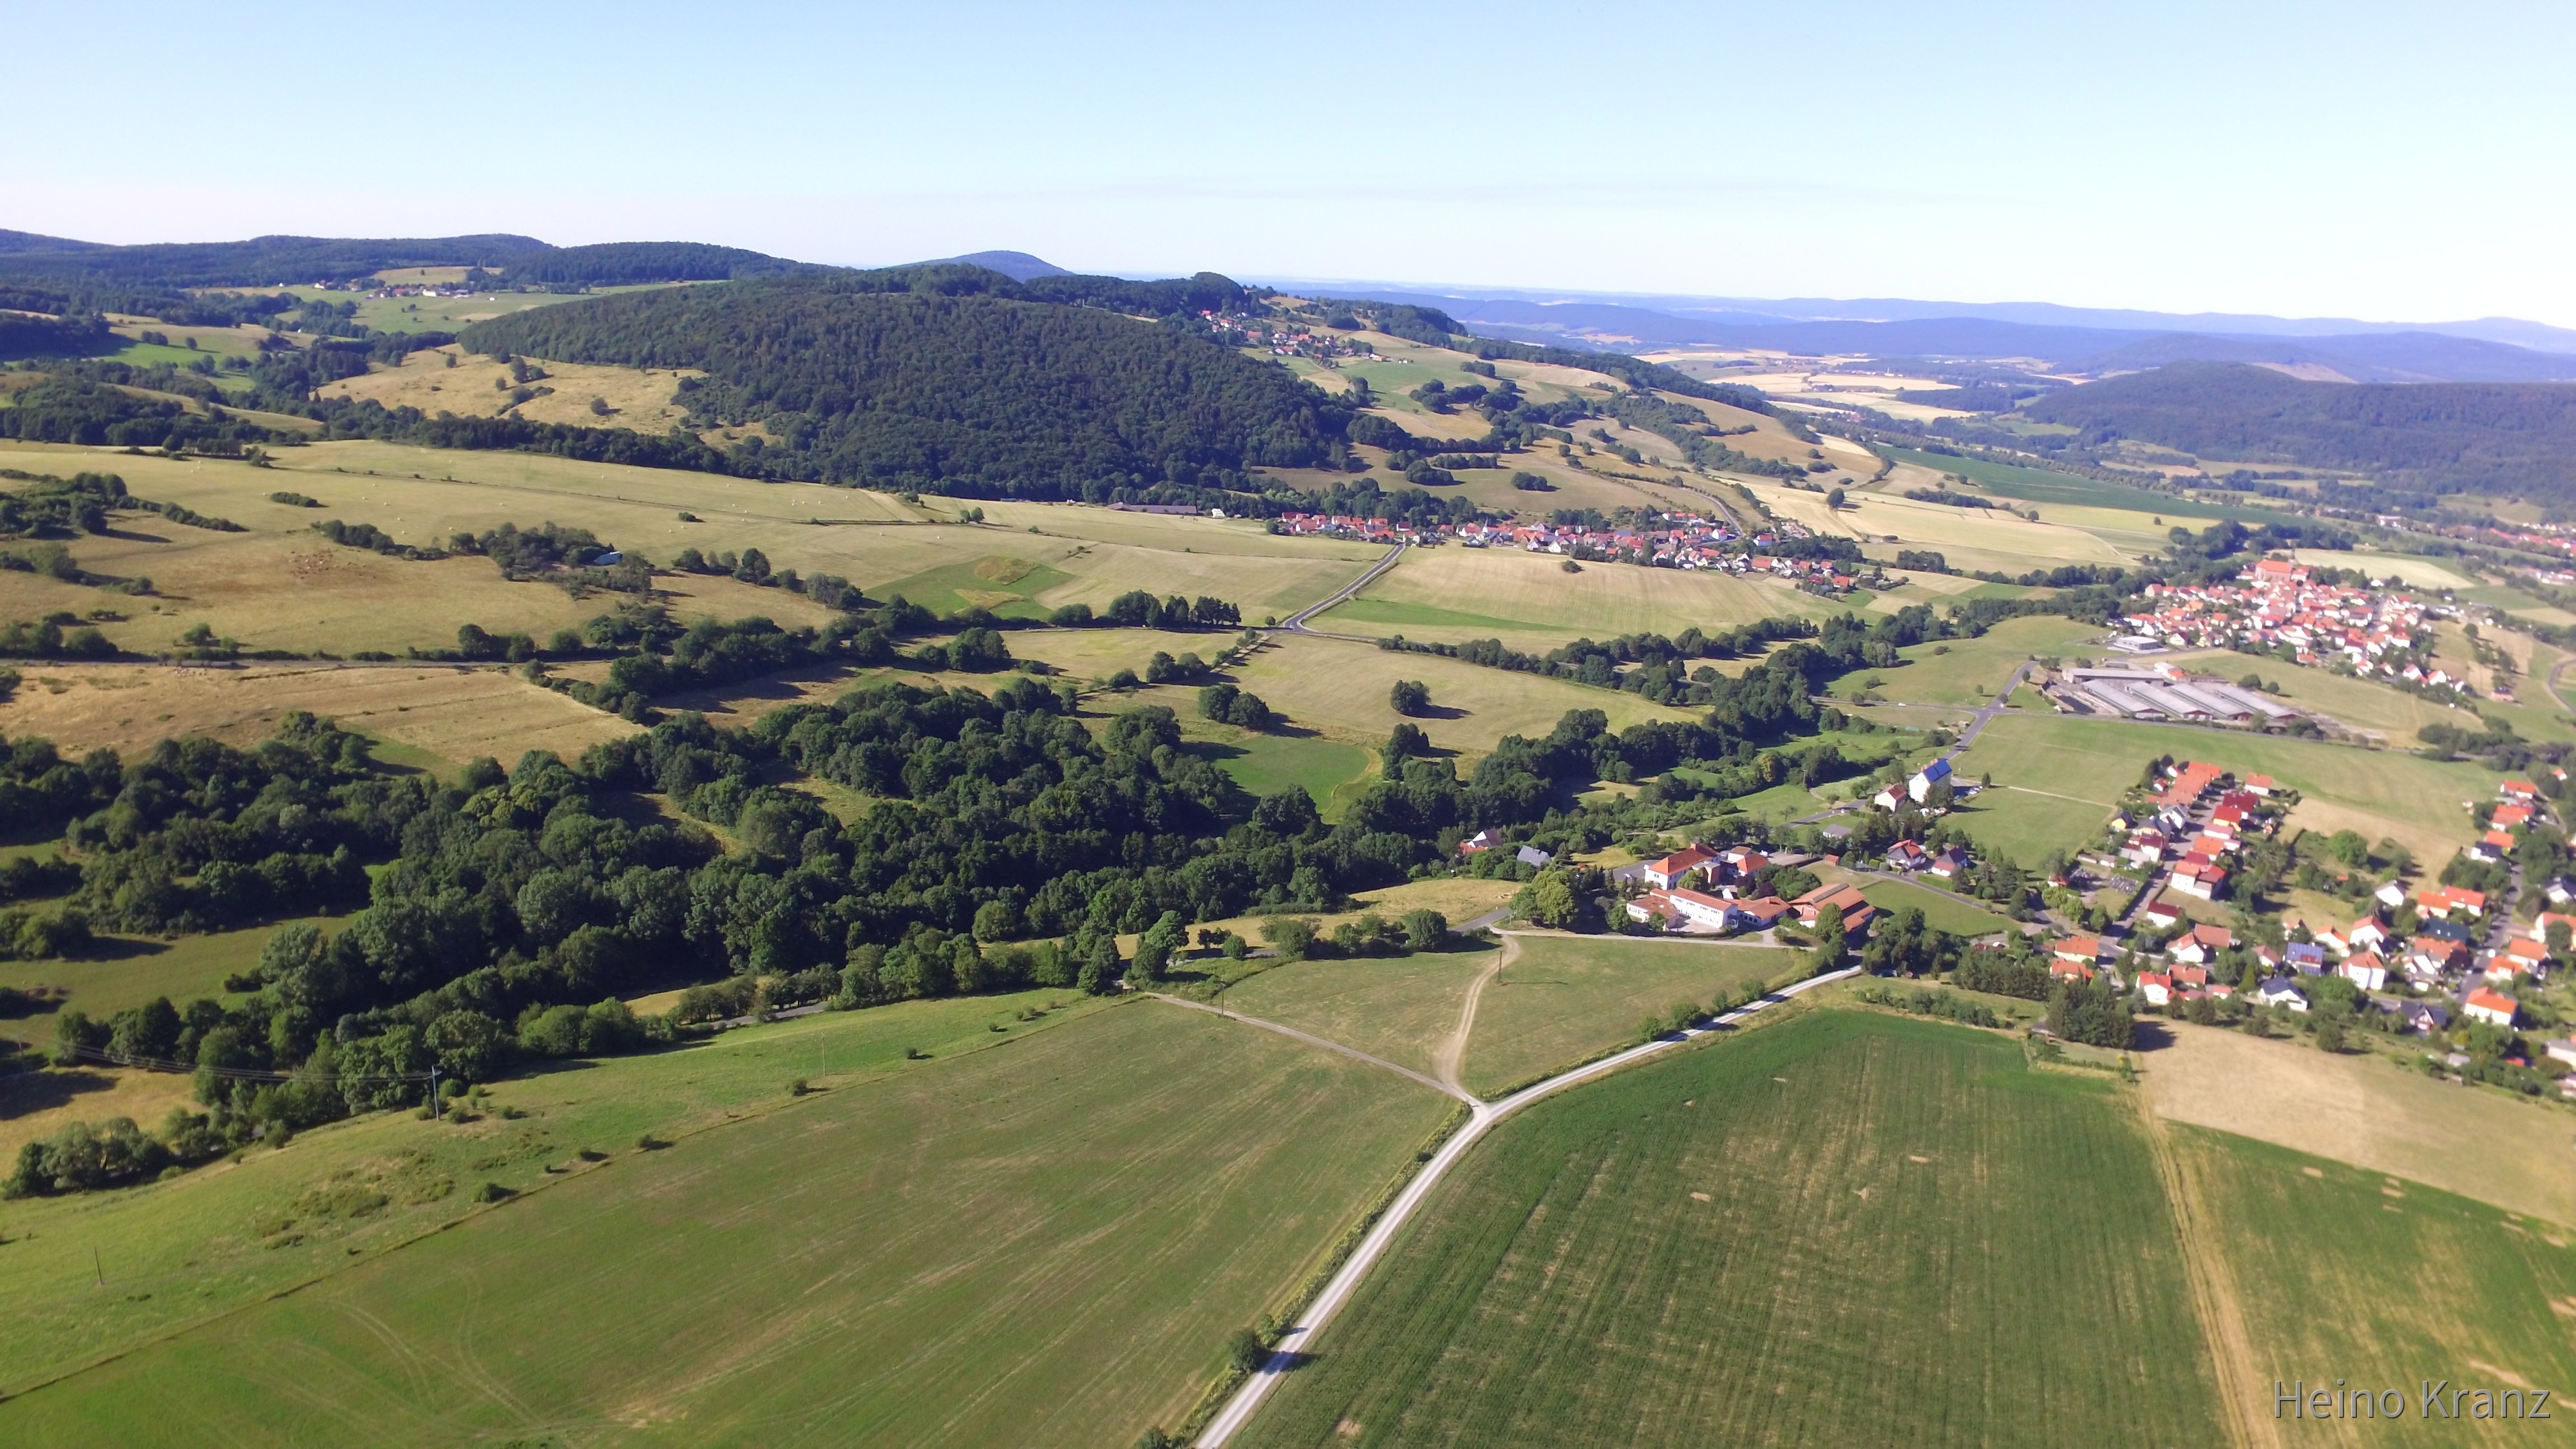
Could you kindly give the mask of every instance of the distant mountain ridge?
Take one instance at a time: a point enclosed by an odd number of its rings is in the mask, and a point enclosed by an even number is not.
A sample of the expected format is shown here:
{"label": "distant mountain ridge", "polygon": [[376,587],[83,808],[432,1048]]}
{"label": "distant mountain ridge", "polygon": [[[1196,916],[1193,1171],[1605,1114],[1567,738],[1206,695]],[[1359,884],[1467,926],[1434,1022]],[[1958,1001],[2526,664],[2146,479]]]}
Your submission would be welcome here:
{"label": "distant mountain ridge", "polygon": [[1008,250],[986,250],[951,257],[939,258],[919,265],[956,264],[976,266],[997,272],[1023,283],[1044,277],[1076,275],[1070,271],[1028,253]]}

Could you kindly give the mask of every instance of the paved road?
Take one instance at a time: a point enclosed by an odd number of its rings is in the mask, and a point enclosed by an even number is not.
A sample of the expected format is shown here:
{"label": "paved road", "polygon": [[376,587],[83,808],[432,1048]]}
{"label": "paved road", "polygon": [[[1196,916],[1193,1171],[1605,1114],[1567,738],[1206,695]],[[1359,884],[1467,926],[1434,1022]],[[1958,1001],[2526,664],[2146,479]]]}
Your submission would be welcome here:
{"label": "paved road", "polygon": [[1410,545],[1399,541],[1383,557],[1350,583],[1318,603],[1306,607],[1272,628],[1272,632],[1324,633],[1307,627],[1311,618],[1348,600],[1369,583],[1395,565]]}
{"label": "paved road", "polygon": [[2032,666],[2032,661],[2026,660],[2017,668],[1994,698],[1976,711],[1968,727],[1940,758],[1947,760],[1967,749],[1992,719],[2007,710],[2007,702],[2013,692],[2021,683]]}
{"label": "paved road", "polygon": [[[1200,1449],[1218,1449],[1242,1428],[1307,1347],[1339,1311],[1437,1184],[1480,1138],[1505,1117],[1536,1100],[1672,1048],[1681,1042],[1732,1026],[1752,1014],[1814,988],[1859,974],[1856,966],[1799,982],[1722,1016],[1707,1025],[1671,1034],[1553,1077],[1491,1103],[1469,1099],[1471,1117],[1391,1202],[1350,1256],[1257,1369],[1195,1440]],[[1311,1040],[1319,1040],[1288,1028],[1238,1017],[1241,1021]],[[1327,1041],[1323,1044],[1351,1055],[1366,1057]],[[1402,1068],[1392,1068],[1412,1078],[1421,1075]]]}

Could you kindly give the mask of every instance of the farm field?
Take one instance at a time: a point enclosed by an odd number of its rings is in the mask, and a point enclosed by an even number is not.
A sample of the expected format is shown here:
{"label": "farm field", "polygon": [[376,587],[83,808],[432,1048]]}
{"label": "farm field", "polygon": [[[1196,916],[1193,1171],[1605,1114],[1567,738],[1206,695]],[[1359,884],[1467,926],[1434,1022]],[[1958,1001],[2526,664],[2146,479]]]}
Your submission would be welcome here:
{"label": "farm field", "polygon": [[1871,540],[1871,556],[1892,560],[1899,545],[1878,544],[1875,540],[1888,535],[1904,540],[1904,546],[1940,551],[1952,568],[2020,573],[2073,563],[2124,564],[2132,559],[2091,531],[2051,521],[2035,522],[2002,510],[1964,509],[1865,492],[1849,492],[1843,509],[1828,510],[1823,496],[1766,482],[1750,485],[1774,511],[1818,529]]}
{"label": "farm field", "polygon": [[2063,504],[2164,516],[2174,526],[2206,527],[2209,522],[2228,517],[2253,525],[2282,516],[2266,509],[2200,502],[2123,484],[2104,482],[2044,469],[1889,447],[1884,451],[1899,461],[1941,473],[1963,474],[1992,494],[2039,505],[2044,519],[2049,517],[2048,504]]}
{"label": "farm field", "polygon": [[[2289,824],[2330,833],[2351,827],[2372,841],[2391,836],[2422,860],[2445,860],[2472,836],[2460,802],[2492,796],[2494,776],[2475,764],[2435,762],[2411,755],[2271,737],[2101,720],[2008,715],[1997,717],[1955,764],[1970,779],[1987,772],[2011,790],[1976,801],[1957,817],[1978,839],[2032,864],[2048,849],[2092,839],[2121,793],[2135,783],[2146,762],[2161,755],[2203,759],[2241,773],[2264,772],[2303,794]],[[2099,811],[2065,809],[2070,801]]]}
{"label": "farm field", "polygon": [[1561,1444],[2198,1444],[2219,1442],[2215,1380],[2150,1159],[2133,1115],[2107,1081],[2028,1071],[2009,1037],[1830,1009],[1686,1050],[1534,1107],[1502,1125],[1433,1194],[1423,1215],[1246,1431],[1246,1446]]}
{"label": "farm field", "polygon": [[[2336,1056],[2284,1041],[2252,1039],[2237,1031],[2167,1024],[2172,1043],[2139,1058],[2147,1100],[2164,1120],[2234,1134],[2424,1184],[2563,1225],[2576,1226],[2576,1152],[2569,1152],[2570,1127],[2564,1111],[2486,1090],[2467,1090],[2392,1066],[2400,1058],[2368,1053]],[[2301,1105],[2296,1113],[2276,1110],[2292,1100]]]}
{"label": "farm field", "polygon": [[327,665],[258,665],[235,669],[183,669],[153,665],[63,663],[27,666],[25,682],[0,707],[0,734],[44,736],[69,754],[103,747],[134,755],[162,739],[204,734],[241,746],[268,736],[284,713],[299,709],[339,720],[345,727],[420,752],[416,758],[387,750],[387,763],[445,768],[484,756],[514,762],[528,749],[546,749],[572,759],[593,743],[634,733],[636,726],[497,669],[438,664],[334,667]]}
{"label": "farm field", "polygon": [[[565,1063],[496,1085],[493,1109],[467,1125],[423,1123],[405,1113],[380,1113],[315,1128],[282,1150],[253,1152],[166,1183],[96,1196],[25,1200],[10,1204],[6,1222],[16,1255],[0,1283],[0,1392],[9,1394],[293,1285],[329,1275],[473,1213],[467,1197],[484,1180],[521,1192],[553,1183],[585,1147],[606,1154],[614,1171],[642,1132],[672,1142],[786,1104],[785,1082],[800,1075],[833,1090],[942,1063],[1066,1024],[1099,1007],[1069,993],[1034,992],[830,1013],[736,1031],[673,1052]],[[129,1285],[113,1314],[98,1313],[95,1273]],[[1014,1014],[1069,1000],[1073,1007],[1018,1024]],[[529,1114],[515,1123],[496,1115],[503,1104]],[[929,1053],[927,1061],[906,1061],[907,1045]]]}
{"label": "farm field", "polygon": [[[1683,720],[1689,713],[1651,703],[1638,696],[1478,666],[1436,656],[1393,652],[1360,643],[1318,637],[1282,636],[1232,672],[1235,680],[1301,725],[1346,743],[1376,747],[1400,719],[1389,704],[1389,690],[1397,680],[1420,680],[1430,687],[1434,713],[1417,721],[1435,746],[1473,757],[1490,751],[1504,735],[1545,736],[1569,709],[1603,710],[1613,730],[1644,720]],[[1168,688],[1146,702],[1168,703],[1184,715],[1195,713],[1194,692]],[[1460,759],[1462,771],[1473,758]]]}
{"label": "farm field", "polygon": [[[2400,1389],[2406,1416],[2395,1423],[2300,1426],[2349,1429],[2342,1442],[2440,1446],[2531,1443],[2543,1426],[2519,1419],[2427,1419],[2420,1399],[2427,1381],[2464,1389],[2553,1389],[2576,1380],[2576,1358],[2565,1326],[2569,1300],[2576,1297],[2576,1252],[2563,1225],[2524,1217],[2412,1182],[2210,1130],[2172,1128],[2167,1152],[2203,1232],[2196,1249],[2217,1261],[2213,1278],[2241,1321],[2253,1428],[2268,1428],[2273,1379]],[[2333,1251],[2321,1251],[2308,1226],[2335,1223]]]}
{"label": "farm field", "polygon": [[1771,580],[1610,564],[1586,565],[1580,574],[1567,574],[1559,558],[1513,550],[1445,548],[1409,551],[1402,563],[1370,584],[1355,600],[1314,620],[1315,628],[1372,634],[1395,633],[1436,643],[1496,636],[1519,649],[1542,653],[1581,636],[1604,638],[1643,631],[1673,635],[1688,627],[1730,627],[1768,617],[1814,616],[1841,611],[1835,605]]}
{"label": "farm field", "polygon": [[285,1299],[222,1319],[0,1405],[0,1425],[15,1444],[123,1441],[178,1414],[206,1430],[289,1444],[529,1435],[673,1442],[814,1438],[950,1445],[1122,1438],[1180,1417],[1218,1371],[1225,1333],[1277,1301],[1449,1109],[1443,1098],[1360,1063],[1200,1014],[1138,1002],[991,1050],[748,1117],[656,1153],[622,1155]]}
{"label": "farm field", "polygon": [[1370,752],[1358,746],[1317,736],[1262,733],[1195,720],[1185,729],[1192,751],[1208,758],[1252,795],[1270,795],[1293,786],[1301,788],[1321,806],[1333,805],[1337,792],[1359,780],[1376,762]]}
{"label": "farm field", "polygon": [[[2271,658],[2257,658],[2220,649],[2161,656],[2195,671],[2216,674],[2234,681],[2249,673],[2281,686],[2278,697],[2313,711],[2401,750],[2417,746],[2419,728],[2432,723],[2475,731],[2484,729],[2477,709],[2456,709],[2386,685]],[[2539,716],[2527,738],[2566,738],[2568,727],[2558,723],[2545,711],[2519,711]],[[2480,707],[2512,712],[2514,708],[2481,699]],[[2527,722],[2516,717],[2517,730]]]}
{"label": "farm field", "polygon": [[[74,556],[95,573],[150,576],[164,592],[191,596],[106,631],[121,644],[157,649],[198,616],[254,646],[360,649],[373,643],[451,645],[455,624],[471,617],[491,628],[562,628],[601,610],[546,585],[505,585],[488,561],[466,558],[423,564],[330,545],[309,530],[320,519],[371,523],[406,543],[442,543],[451,533],[550,521],[590,529],[602,539],[666,565],[686,546],[710,552],[759,548],[777,568],[841,575],[882,598],[888,585],[958,568],[937,580],[952,596],[959,585],[1022,596],[1035,566],[1053,571],[1035,602],[1048,610],[1077,601],[1099,608],[1129,589],[1226,597],[1253,623],[1327,596],[1384,551],[1369,545],[1270,536],[1256,522],[1136,515],[1077,505],[986,505],[988,524],[971,527],[879,492],[572,461],[532,454],[435,450],[359,441],[278,450],[275,466],[126,456],[113,450],[0,443],[0,465],[65,475],[86,469],[118,472],[136,494],[237,521],[250,532],[218,533],[146,519],[117,538],[79,541]],[[682,597],[677,611],[735,617],[762,612],[792,624],[821,618],[799,595],[694,574],[656,580]],[[65,607],[84,614],[102,604],[98,591],[22,573],[0,576],[0,619]],[[319,498],[320,509],[273,504],[266,495],[283,489]],[[974,573],[1019,573],[1011,584]]]}
{"label": "farm field", "polygon": [[1643,940],[1614,936],[1567,936],[1524,932],[1513,936],[1517,954],[1482,994],[1464,1058],[1460,1081],[1472,1092],[1488,1097],[1633,1040],[1641,1021],[1686,1000],[1705,1007],[1718,992],[1778,984],[1801,973],[1794,954],[1782,948],[1681,940]]}
{"label": "farm field", "polygon": [[1279,965],[1240,980],[1214,999],[1226,1009],[1302,1029],[1428,1074],[1437,1074],[1439,1048],[1452,1035],[1471,982],[1497,960],[1497,950],[1488,947],[1389,959],[1313,960]]}

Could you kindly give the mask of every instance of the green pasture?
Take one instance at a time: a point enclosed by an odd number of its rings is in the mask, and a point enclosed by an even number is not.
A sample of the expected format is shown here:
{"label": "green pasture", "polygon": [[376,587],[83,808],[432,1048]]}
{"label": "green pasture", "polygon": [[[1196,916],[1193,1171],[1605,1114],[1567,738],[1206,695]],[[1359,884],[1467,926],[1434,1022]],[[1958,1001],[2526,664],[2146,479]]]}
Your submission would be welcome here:
{"label": "green pasture", "polygon": [[[270,925],[166,940],[136,936],[102,935],[97,950],[81,960],[54,959],[0,963],[0,985],[22,987],[64,987],[70,994],[62,1006],[100,1017],[163,997],[182,1003],[196,997],[223,998],[225,978],[254,969],[267,939],[290,921]],[[31,1028],[0,1023],[0,1034],[29,1035]],[[329,931],[336,923],[325,917],[305,918]],[[50,1038],[50,1021],[33,1028]]]}
{"label": "green pasture", "polygon": [[1489,1097],[1636,1039],[1641,1021],[1685,1001],[1704,1007],[1721,992],[1781,984],[1800,974],[1794,954],[1779,948],[1680,939],[1646,940],[1628,937],[1524,934],[1517,937],[1518,955],[1484,990],[1465,1052],[1460,1081],[1471,1091]]}
{"label": "green pasture", "polygon": [[[162,1441],[181,1423],[189,1441],[297,1444],[499,1442],[1013,1444],[1133,1441],[1148,1425],[1176,1423],[1220,1371],[1226,1334],[1282,1300],[1453,1105],[1376,1068],[1201,1013],[1138,1001],[983,1051],[790,1101],[783,1077],[802,1068],[794,1052],[769,1058],[767,1097],[658,1152],[564,1132],[552,1113],[498,1126],[494,1157],[563,1163],[584,1139],[613,1151],[609,1161],[540,1183],[439,1233],[0,1403],[0,1440],[27,1446]],[[38,1230],[48,1266],[89,1246],[89,1233]],[[359,1125],[416,1137],[457,1130],[402,1118]],[[114,1322],[128,1305],[91,1293],[81,1308]],[[688,1082],[687,1053],[645,1064]]]}
{"label": "green pasture", "polygon": [[2103,637],[2103,628],[2058,616],[2040,615],[2002,621],[1977,638],[1939,641],[1911,646],[1898,651],[1905,664],[1895,668],[1857,670],[1833,682],[1832,692],[1847,699],[1873,677],[1882,681],[1875,689],[1882,696],[1907,703],[1977,707],[1989,703],[2016,667],[2033,657],[2060,657],[2088,647]]}
{"label": "green pasture", "polygon": [[1858,1012],[1826,1011],[1687,1050],[1537,1105],[1499,1127],[1449,1179],[1244,1435],[1246,1446],[1699,1445],[2177,1445],[2221,1442],[2216,1380],[2195,1319],[2179,1247],[2136,1116],[2108,1080],[2032,1072],[2009,1037]]}
{"label": "green pasture", "polygon": [[2209,521],[2228,519],[2257,523],[2280,520],[2284,515],[2264,508],[2200,502],[2129,485],[2099,481],[2045,469],[1889,447],[1882,451],[1899,460],[1943,473],[1962,474],[2000,496],[2041,504],[2060,503]]}
{"label": "green pasture", "polygon": [[1301,961],[1275,966],[1239,981],[1216,999],[1227,1010],[1291,1025],[1425,1073],[1437,1073],[1437,1049],[1454,1031],[1467,991],[1475,976],[1493,963],[1497,953],[1491,946],[1383,959]]}
{"label": "green pasture", "polygon": [[1372,756],[1361,747],[1320,736],[1262,733],[1211,724],[1205,732],[1214,737],[1192,740],[1190,750],[1209,758],[1252,795],[1269,795],[1296,785],[1321,805],[1332,801],[1337,791],[1370,770]]}
{"label": "green pasture", "polygon": [[2018,929],[2009,918],[1941,892],[1906,882],[1863,878],[1859,882],[1865,900],[1885,911],[1920,910],[1933,929],[1961,936],[1977,936]]}
{"label": "green pasture", "polygon": [[[2566,1326],[2576,1306],[2576,1256],[2567,1228],[2422,1185],[2220,1132],[2176,1125],[2172,1144],[2210,1231],[2207,1249],[2223,1257],[2252,1355],[2249,1375],[2263,1391],[2276,1380],[2402,1389],[2405,1417],[2354,1425],[2359,1443],[2426,1446],[2525,1444],[2550,1437],[2549,1426],[2530,1420],[2423,1418],[2421,1396],[2426,1380],[2491,1391],[2576,1384],[2576,1348]],[[2322,1437],[2332,1426],[2310,1423],[2300,1437]],[[2268,1410],[2268,1393],[2259,1396],[2258,1416]],[[2563,1418],[2553,1395],[2551,1419]]]}
{"label": "green pasture", "polygon": [[995,554],[976,560],[950,563],[869,588],[870,594],[887,599],[900,597],[944,615],[979,606],[999,616],[1017,618],[1044,618],[1053,610],[1036,602],[1037,595],[1058,585],[1073,582],[1073,576],[1040,562]]}

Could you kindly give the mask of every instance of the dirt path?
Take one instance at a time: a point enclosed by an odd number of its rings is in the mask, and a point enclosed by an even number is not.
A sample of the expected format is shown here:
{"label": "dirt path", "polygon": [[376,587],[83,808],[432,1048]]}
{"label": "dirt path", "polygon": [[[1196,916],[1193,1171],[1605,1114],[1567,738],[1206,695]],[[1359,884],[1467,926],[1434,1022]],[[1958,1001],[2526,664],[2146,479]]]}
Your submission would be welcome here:
{"label": "dirt path", "polygon": [[2277,1421],[2260,1412],[2271,1386],[2260,1382],[2254,1368],[2253,1347],[2235,1280],[2220,1247],[2226,1227],[2205,1217],[2197,1179],[2174,1148],[2163,1124],[2143,1090],[2130,1092],[2163,1188],[2183,1258],[2193,1306],[2212,1360],[2221,1400],[2219,1417],[2234,1449],[2278,1449],[2282,1442]]}
{"label": "dirt path", "polygon": [[1454,1094],[1467,1095],[1460,1081],[1460,1073],[1482,992],[1499,973],[1515,960],[1519,951],[1516,934],[1502,933],[1502,947],[1495,960],[1477,975],[1467,990],[1454,1030],[1434,1051],[1434,1073]]}

